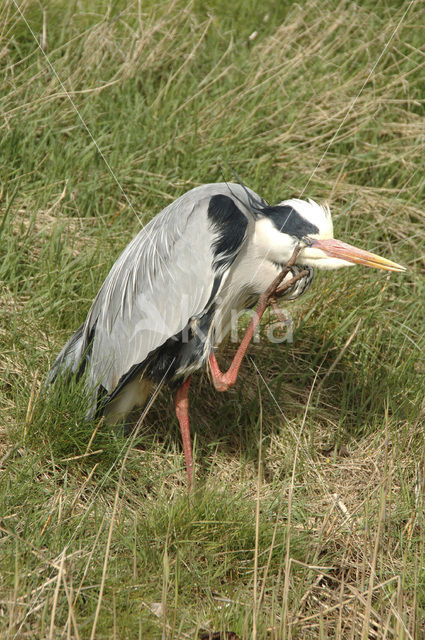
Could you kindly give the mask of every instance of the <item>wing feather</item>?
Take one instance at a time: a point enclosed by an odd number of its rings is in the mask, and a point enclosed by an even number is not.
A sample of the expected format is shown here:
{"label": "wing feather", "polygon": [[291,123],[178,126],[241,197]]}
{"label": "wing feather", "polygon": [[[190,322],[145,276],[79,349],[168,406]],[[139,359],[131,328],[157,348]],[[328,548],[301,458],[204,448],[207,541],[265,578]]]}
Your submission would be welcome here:
{"label": "wing feather", "polygon": [[[235,244],[236,228],[232,237],[235,255],[245,239],[247,222],[246,214],[240,211],[243,192],[238,185],[228,185],[224,183],[199,187],[185,194],[162,211],[130,242],[112,268],[93,303],[85,324],[86,334],[95,326],[89,365],[89,381],[93,388],[100,384],[110,393],[114,390],[120,379],[134,366],[144,362],[149,354],[183,329],[191,318],[201,313],[209,301],[216,280],[218,265],[221,278],[226,278],[223,261],[217,259],[217,238],[221,231],[216,221],[208,215],[211,196],[222,194],[231,199],[234,210],[230,211],[223,232],[227,233],[235,209],[246,222],[241,225],[241,217],[233,219],[235,227],[239,223],[239,242]],[[226,269],[230,267],[232,259],[226,251]],[[237,198],[233,197],[236,190]]]}

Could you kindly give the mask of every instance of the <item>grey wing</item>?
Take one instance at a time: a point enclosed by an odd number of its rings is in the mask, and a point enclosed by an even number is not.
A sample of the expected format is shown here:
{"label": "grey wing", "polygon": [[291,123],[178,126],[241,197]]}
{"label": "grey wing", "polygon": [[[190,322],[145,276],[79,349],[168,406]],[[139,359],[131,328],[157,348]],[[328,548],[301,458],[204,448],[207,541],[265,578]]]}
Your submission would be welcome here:
{"label": "grey wing", "polygon": [[[247,219],[230,197],[220,194],[200,199],[189,192],[165,209],[149,223],[127,247],[112,268],[94,302],[85,323],[85,334],[93,336],[88,369],[90,387],[94,390],[100,383],[110,394],[119,382],[134,366],[144,362],[150,353],[184,329],[190,319],[201,313],[209,302],[213,289],[215,294],[224,283],[227,272],[246,236]],[[226,235],[232,228],[231,244],[226,243]]]}

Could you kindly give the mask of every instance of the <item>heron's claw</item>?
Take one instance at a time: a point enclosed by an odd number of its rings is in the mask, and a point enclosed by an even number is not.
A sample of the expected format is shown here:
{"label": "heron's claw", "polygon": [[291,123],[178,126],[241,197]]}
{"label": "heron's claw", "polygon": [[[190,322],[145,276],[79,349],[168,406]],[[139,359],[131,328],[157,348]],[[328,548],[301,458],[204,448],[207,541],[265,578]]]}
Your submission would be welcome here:
{"label": "heron's claw", "polygon": [[282,312],[282,311],[277,304],[276,300],[271,300],[271,305],[279,321],[283,324],[288,324],[288,317],[285,316]]}

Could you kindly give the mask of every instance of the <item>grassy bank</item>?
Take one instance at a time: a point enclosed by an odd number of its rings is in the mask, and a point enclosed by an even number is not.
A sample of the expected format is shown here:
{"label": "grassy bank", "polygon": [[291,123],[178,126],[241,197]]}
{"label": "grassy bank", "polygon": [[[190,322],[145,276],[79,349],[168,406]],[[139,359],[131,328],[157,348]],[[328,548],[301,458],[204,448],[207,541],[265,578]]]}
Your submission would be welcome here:
{"label": "grassy bank", "polygon": [[[377,638],[381,639],[420,638],[425,633],[424,462],[425,138],[425,11],[420,2],[332,2],[212,1],[127,3],[121,0],[24,2],[5,1],[0,8],[1,119],[0,154],[1,315],[0,410],[0,636],[6,638],[196,638],[200,630],[232,630],[242,638]],[[232,178],[226,163],[270,203],[295,194],[330,202],[337,237],[409,266],[407,274],[387,275],[362,268],[320,274],[307,294],[289,307],[296,324],[293,343],[272,346],[264,339],[251,347],[237,387],[225,395],[216,394],[204,374],[195,376],[191,398],[197,482],[191,503],[186,496],[184,461],[169,393],[162,393],[133,440],[84,419],[84,398],[78,386],[54,399],[42,392],[43,380],[55,355],[84,318],[95,293],[123,247],[157,211],[194,185]],[[221,358],[230,360],[234,348],[231,344]]]}

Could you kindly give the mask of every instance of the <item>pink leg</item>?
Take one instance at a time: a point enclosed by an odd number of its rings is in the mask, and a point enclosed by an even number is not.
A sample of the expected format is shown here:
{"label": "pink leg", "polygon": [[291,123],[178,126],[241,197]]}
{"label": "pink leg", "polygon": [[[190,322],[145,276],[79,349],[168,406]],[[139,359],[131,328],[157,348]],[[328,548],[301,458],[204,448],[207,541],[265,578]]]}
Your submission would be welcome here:
{"label": "pink leg", "polygon": [[189,404],[188,393],[191,380],[190,376],[181,386],[177,391],[175,395],[174,402],[176,414],[179,422],[183,444],[183,448],[188,478],[188,488],[190,493],[192,484],[193,466],[192,448],[191,444],[189,414]]}
{"label": "pink leg", "polygon": [[258,324],[267,307],[268,304],[261,305],[259,304],[256,311],[238,348],[230,366],[226,373],[222,373],[219,368],[214,351],[210,352],[209,361],[213,382],[216,390],[223,392],[225,391],[236,382],[237,376],[244,356]]}
{"label": "pink leg", "polygon": [[304,270],[281,287],[278,286],[294,262],[299,251],[298,246],[287,266],[272,283],[268,289],[261,295],[255,312],[230,366],[226,373],[221,372],[214,352],[212,351],[209,357],[209,363],[213,381],[216,390],[224,392],[231,386],[235,384],[242,361],[250,342],[261,319],[265,311],[269,305],[274,303],[276,297],[281,295],[291,286],[307,274],[308,272]]}

